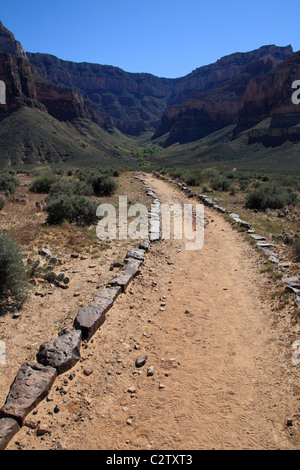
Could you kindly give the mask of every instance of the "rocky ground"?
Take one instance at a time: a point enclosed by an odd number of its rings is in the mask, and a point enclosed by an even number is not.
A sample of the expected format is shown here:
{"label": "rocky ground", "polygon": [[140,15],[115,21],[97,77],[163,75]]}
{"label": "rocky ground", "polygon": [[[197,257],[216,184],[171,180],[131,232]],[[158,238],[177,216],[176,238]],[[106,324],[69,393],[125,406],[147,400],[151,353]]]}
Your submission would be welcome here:
{"label": "rocky ground", "polygon": [[[263,270],[263,260],[256,250],[215,211],[205,208],[206,226],[204,248],[198,251],[186,251],[184,240],[165,240],[153,244],[139,275],[124,294],[118,297],[105,322],[89,343],[82,346],[82,360],[72,370],[58,377],[49,396],[27,417],[25,425],[9,444],[8,449],[124,449],[128,450],[151,449],[171,450],[182,449],[298,449],[300,444],[298,418],[300,392],[298,367],[292,364],[292,342],[300,337],[300,325],[291,321],[291,305],[287,303],[279,309],[274,293],[279,287]],[[97,285],[86,280],[103,281],[109,270],[98,277],[99,264],[90,269],[91,259],[67,259],[66,267],[86,273],[73,279],[74,285],[67,290],[48,296],[35,298],[36,306],[22,313],[22,319],[5,318],[1,326],[8,342],[8,367],[1,366],[1,398],[3,402],[20,363],[35,356],[36,346],[56,332],[59,319],[55,313],[58,305],[65,310],[61,324],[66,325],[76,311],[75,290],[81,292],[83,303],[96,292]],[[162,202],[174,203],[192,202],[175,187],[148,176],[147,180]],[[37,322],[30,328],[32,314]],[[138,368],[136,363],[138,358],[143,362]]]}

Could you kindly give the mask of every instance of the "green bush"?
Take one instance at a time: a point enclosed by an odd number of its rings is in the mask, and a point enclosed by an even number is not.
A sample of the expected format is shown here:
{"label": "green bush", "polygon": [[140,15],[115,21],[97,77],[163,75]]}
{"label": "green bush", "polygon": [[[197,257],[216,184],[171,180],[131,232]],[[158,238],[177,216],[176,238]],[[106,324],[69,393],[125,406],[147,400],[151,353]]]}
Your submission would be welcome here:
{"label": "green bush", "polygon": [[61,178],[51,185],[49,192],[50,196],[54,195],[63,194],[71,195],[74,194],[84,196],[93,196],[93,188],[89,184],[84,181],[68,181]]}
{"label": "green bush", "polygon": [[264,212],[267,208],[272,209],[281,209],[289,205],[296,205],[298,197],[296,193],[290,188],[285,188],[278,186],[269,184],[265,184],[251,192],[246,196],[246,207],[252,209],[256,209]]}
{"label": "green bush", "polygon": [[12,194],[16,191],[19,185],[19,182],[17,178],[10,174],[5,172],[5,173],[0,174],[0,191],[8,191]]}
{"label": "green bush", "polygon": [[50,168],[46,167],[39,170],[38,175],[32,182],[29,188],[30,191],[37,193],[47,193],[49,192],[52,185],[57,181],[56,177]]}
{"label": "green bush", "polygon": [[217,191],[229,191],[230,189],[230,183],[228,179],[223,178],[219,176],[215,176],[217,177],[212,178],[211,183],[212,190],[213,189]]}
{"label": "green bush", "polygon": [[112,178],[114,177],[109,176],[110,170],[80,170],[77,174],[80,181],[83,182],[92,187],[94,196],[110,196],[117,190],[118,186],[117,182]]}
{"label": "green bush", "polygon": [[96,212],[98,205],[95,201],[92,201],[82,196],[74,195],[60,194],[54,196],[48,197],[46,210],[48,214],[47,218],[47,222],[52,225],[57,225],[62,223],[63,221],[74,222],[79,225],[90,225],[97,222]]}
{"label": "green bush", "polygon": [[203,179],[201,172],[196,170],[195,171],[191,170],[190,171],[186,171],[182,174],[182,178],[185,183],[189,186],[194,186],[194,187],[198,186],[202,183]]}
{"label": "green bush", "polygon": [[25,269],[23,264],[21,251],[9,234],[8,234],[0,230],[0,302],[2,305],[10,300],[10,305],[17,308],[20,308],[27,298],[28,284],[26,277]]}

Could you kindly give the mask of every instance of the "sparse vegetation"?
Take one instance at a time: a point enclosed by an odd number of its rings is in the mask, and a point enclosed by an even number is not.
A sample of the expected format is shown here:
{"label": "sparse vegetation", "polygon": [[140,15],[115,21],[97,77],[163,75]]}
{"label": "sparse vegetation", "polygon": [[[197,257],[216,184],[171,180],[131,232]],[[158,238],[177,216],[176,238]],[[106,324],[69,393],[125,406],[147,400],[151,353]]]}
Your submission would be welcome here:
{"label": "sparse vegetation", "polygon": [[4,172],[0,174],[0,191],[4,192],[7,191],[11,194],[15,193],[19,185],[19,183],[18,179],[13,176],[12,174],[5,172]]}
{"label": "sparse vegetation", "polygon": [[297,201],[298,197],[296,193],[290,188],[280,187],[274,184],[266,184],[260,186],[256,189],[248,193],[246,197],[246,207],[251,209],[255,209],[264,211],[268,208],[273,209],[281,209],[289,205],[295,205]]}
{"label": "sparse vegetation", "polygon": [[21,251],[18,246],[8,233],[0,231],[0,305],[3,309],[3,305],[9,304],[9,307],[20,308],[26,299],[27,297],[28,283],[26,279],[25,269],[23,264]]}
{"label": "sparse vegetation", "polygon": [[57,225],[65,221],[72,223],[73,222],[79,225],[90,225],[95,223],[97,219],[96,216],[96,211],[99,204],[94,201],[90,200],[82,196],[62,194],[59,194],[48,198],[47,203],[47,207],[46,209],[48,214],[47,221],[50,225]]}
{"label": "sparse vegetation", "polygon": [[29,188],[30,191],[37,193],[48,193],[50,190],[51,186],[55,183],[57,179],[50,167],[44,167],[40,169],[39,169],[37,173],[37,177],[33,180]]}
{"label": "sparse vegetation", "polygon": [[116,191],[118,187],[117,183],[111,175],[114,171],[110,172],[102,170],[93,170],[87,169],[89,170],[80,170],[78,173],[79,180],[92,188],[93,194],[98,197],[103,196],[111,196]]}

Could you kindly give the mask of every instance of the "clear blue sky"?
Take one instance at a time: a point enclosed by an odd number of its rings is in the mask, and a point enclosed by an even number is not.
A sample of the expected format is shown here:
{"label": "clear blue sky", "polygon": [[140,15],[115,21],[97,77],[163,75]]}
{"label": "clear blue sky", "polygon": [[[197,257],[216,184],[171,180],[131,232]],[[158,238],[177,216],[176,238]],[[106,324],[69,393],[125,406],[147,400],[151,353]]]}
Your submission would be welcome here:
{"label": "clear blue sky", "polygon": [[2,0],[0,19],[22,44],[26,51],[50,53],[62,59],[80,62],[90,62],[117,66],[129,72],[147,72],[162,77],[173,78],[183,76],[200,66],[214,62],[221,57],[236,52],[246,52],[268,44],[283,46],[291,44],[295,51],[300,50],[300,1],[266,0],[205,0],[59,0]]}

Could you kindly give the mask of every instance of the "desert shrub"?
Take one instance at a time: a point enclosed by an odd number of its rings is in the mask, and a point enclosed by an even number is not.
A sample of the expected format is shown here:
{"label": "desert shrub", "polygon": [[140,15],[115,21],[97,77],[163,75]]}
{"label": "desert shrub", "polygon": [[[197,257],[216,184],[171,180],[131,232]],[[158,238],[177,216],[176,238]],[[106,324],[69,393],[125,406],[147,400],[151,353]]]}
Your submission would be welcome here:
{"label": "desert shrub", "polygon": [[6,233],[0,230],[0,303],[3,304],[10,300],[12,306],[20,308],[26,299],[27,298],[28,282],[27,282],[25,270],[22,259],[22,254],[19,248],[13,239]]}
{"label": "desert shrub", "polygon": [[219,173],[217,169],[208,167],[202,170],[202,174],[204,179],[211,179],[219,175]]}
{"label": "desert shrub", "polygon": [[30,191],[37,193],[47,193],[49,192],[51,187],[56,181],[56,177],[52,171],[49,167],[44,167],[38,171],[38,175],[32,182],[29,188]]}
{"label": "desert shrub", "polygon": [[109,176],[110,170],[80,170],[78,173],[78,177],[80,181],[85,183],[86,185],[91,186],[94,196],[110,196],[117,190],[118,186],[117,182],[112,178],[114,177]]}
{"label": "desert shrub", "polygon": [[234,171],[227,171],[224,176],[228,179],[232,179],[231,180],[235,179],[235,175],[236,176]]}
{"label": "desert shrub", "polygon": [[73,190],[72,185],[70,182],[63,179],[59,179],[59,180],[52,184],[49,191],[49,195],[51,196],[61,194],[65,194],[69,195],[73,194]]}
{"label": "desert shrub", "polygon": [[47,205],[46,209],[48,214],[47,219],[47,223],[54,225],[61,224],[63,221],[74,222],[79,225],[91,225],[97,221],[96,212],[98,205],[95,201],[90,200],[82,196],[62,194],[54,195],[47,198]]}
{"label": "desert shrub", "polygon": [[93,189],[91,185],[84,181],[77,181],[73,183],[73,193],[77,195],[86,196],[92,196],[93,194]]}
{"label": "desert shrub", "polygon": [[191,170],[190,171],[186,171],[182,174],[182,178],[187,185],[190,186],[200,186],[201,182],[202,184],[203,178],[201,172],[196,170],[195,171]]}
{"label": "desert shrub", "polygon": [[95,176],[92,180],[92,185],[94,193],[97,196],[111,196],[116,190],[118,186],[115,180],[111,177],[104,175],[95,175]]}
{"label": "desert shrub", "polygon": [[18,179],[13,176],[12,174],[8,173],[5,172],[5,173],[0,174],[0,191],[8,191],[12,194],[16,191],[19,185],[19,183]]}
{"label": "desert shrub", "polygon": [[267,209],[281,209],[288,205],[292,205],[296,204],[298,197],[296,193],[290,188],[285,188],[278,186],[269,184],[261,185],[261,186],[253,191],[248,193],[246,197],[246,207],[263,211]]}
{"label": "desert shrub", "polygon": [[230,189],[230,183],[228,179],[223,178],[219,176],[215,176],[217,177],[212,178],[211,183],[212,190],[213,189],[217,191],[229,191]]}
{"label": "desert shrub", "polygon": [[0,211],[2,210],[5,205],[6,201],[5,197],[1,197],[0,195]]}
{"label": "desert shrub", "polygon": [[248,187],[251,181],[250,177],[246,175],[243,175],[239,177],[238,182],[239,186],[241,191],[245,191]]}
{"label": "desert shrub", "polygon": [[84,181],[68,181],[61,178],[51,185],[49,192],[50,196],[54,195],[63,194],[71,195],[73,194],[85,196],[93,196],[93,188]]}

